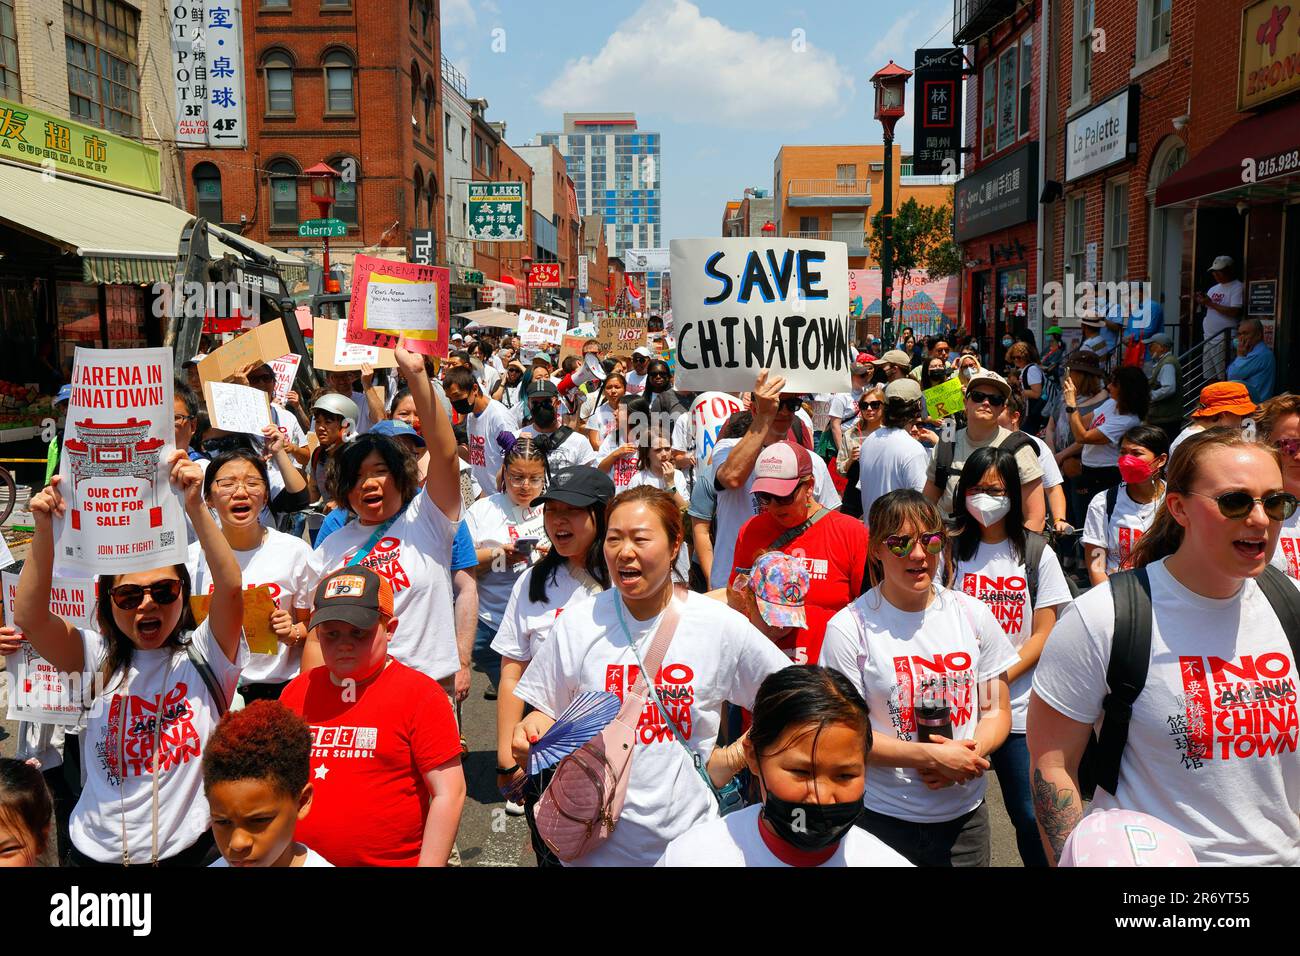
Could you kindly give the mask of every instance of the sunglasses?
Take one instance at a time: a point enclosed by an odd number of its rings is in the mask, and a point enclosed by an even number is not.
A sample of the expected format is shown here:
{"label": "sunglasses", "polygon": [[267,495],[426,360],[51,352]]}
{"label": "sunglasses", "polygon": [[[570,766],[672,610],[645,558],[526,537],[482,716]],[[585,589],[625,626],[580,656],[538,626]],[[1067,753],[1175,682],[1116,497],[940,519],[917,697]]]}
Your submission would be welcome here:
{"label": "sunglasses", "polygon": [[1291,517],[1296,510],[1298,502],[1296,496],[1284,491],[1273,492],[1261,498],[1256,498],[1244,491],[1232,491],[1216,496],[1187,491],[1183,493],[1213,499],[1223,516],[1231,520],[1240,520],[1246,518],[1252,511],[1256,503],[1262,504],[1265,513],[1270,520],[1283,521]]}
{"label": "sunglasses", "polygon": [[918,539],[927,553],[933,555],[940,554],[943,550],[946,536],[943,531],[931,531],[916,536],[908,535],[891,535],[885,538],[885,546],[893,554],[898,557],[906,557],[912,550],[914,541]]}
{"label": "sunglasses", "polygon": [[858,407],[863,411],[879,411],[883,406],[883,402],[879,401],[869,401],[860,403]]}
{"label": "sunglasses", "polygon": [[782,409],[790,411],[796,411],[802,407],[802,400],[795,398],[789,398],[787,399],[781,399],[779,404]]}
{"label": "sunglasses", "polygon": [[118,608],[125,610],[133,610],[141,606],[146,590],[157,605],[170,605],[178,599],[183,588],[179,579],[167,579],[146,585],[124,584],[113,587],[109,592],[113,602]]}
{"label": "sunglasses", "polygon": [[967,392],[967,398],[972,404],[977,405],[987,402],[992,408],[999,408],[1005,405],[1007,398],[1000,393],[991,393],[980,391]]}
{"label": "sunglasses", "polygon": [[764,492],[754,492],[755,496],[761,504],[766,505],[788,506],[793,503],[795,497],[801,488],[797,487],[789,495],[779,496]]}
{"label": "sunglasses", "polygon": [[1276,441],[1276,446],[1282,454],[1288,457],[1295,457],[1300,451],[1300,438],[1287,438]]}

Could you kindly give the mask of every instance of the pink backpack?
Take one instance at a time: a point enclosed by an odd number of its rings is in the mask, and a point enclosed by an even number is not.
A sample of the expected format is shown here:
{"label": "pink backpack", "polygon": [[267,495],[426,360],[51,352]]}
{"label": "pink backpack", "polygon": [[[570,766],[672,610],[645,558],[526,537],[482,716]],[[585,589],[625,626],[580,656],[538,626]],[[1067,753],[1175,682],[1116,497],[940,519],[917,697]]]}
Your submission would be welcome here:
{"label": "pink backpack", "polygon": [[636,738],[636,729],[646,702],[650,681],[657,674],[670,645],[679,619],[681,602],[675,598],[665,611],[637,680],[625,698],[616,719],[597,736],[560,762],[535,809],[535,821],[538,834],[562,862],[572,862],[604,844],[613,834],[625,801]]}

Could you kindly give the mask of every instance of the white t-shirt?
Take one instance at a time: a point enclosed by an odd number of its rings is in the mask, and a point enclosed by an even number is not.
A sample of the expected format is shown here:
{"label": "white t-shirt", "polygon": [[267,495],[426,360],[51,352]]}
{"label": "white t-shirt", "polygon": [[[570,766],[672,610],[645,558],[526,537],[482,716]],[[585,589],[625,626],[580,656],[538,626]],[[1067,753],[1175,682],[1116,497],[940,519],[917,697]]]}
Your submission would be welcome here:
{"label": "white t-shirt", "polygon": [[[663,704],[695,753],[706,764],[717,737],[723,700],[751,709],[759,686],[767,675],[790,664],[785,654],[727,605],[694,592],[685,595],[686,604],[655,684]],[[572,864],[579,866],[650,866],[658,860],[669,842],[696,824],[718,817],[716,801],[697,773],[685,749],[665,723],[653,701],[648,698],[637,727],[638,748],[632,759],[626,801],[616,829],[604,845]],[[615,611],[622,598],[612,589],[563,613],[549,638],[539,647],[515,689],[516,696],[554,718],[579,694],[595,690],[611,691],[622,697],[633,685],[640,668]],[[639,623],[624,607],[622,615],[642,660],[648,654],[659,619]]]}
{"label": "white t-shirt", "polygon": [[1226,329],[1234,329],[1237,325],[1238,319],[1228,317],[1218,310],[1215,306],[1223,306],[1231,308],[1239,308],[1243,302],[1243,283],[1236,278],[1228,282],[1214,285],[1207,292],[1206,312],[1203,323],[1203,331],[1206,339]]}
{"label": "white t-shirt", "polygon": [[1115,509],[1108,521],[1106,513],[1106,492],[1098,492],[1089,503],[1082,540],[1083,544],[1106,548],[1106,571],[1109,575],[1121,569],[1128,560],[1133,548],[1149,528],[1164,496],[1160,494],[1147,504],[1139,504],[1129,496],[1126,485],[1118,485]]}
{"label": "white t-shirt", "polygon": [[693,463],[695,447],[695,423],[693,417],[689,414],[679,416],[673,425],[671,439],[671,446],[673,450],[691,454]]}
{"label": "white t-shirt", "polygon": [[[789,865],[770,850],[760,833],[762,805],[753,805],[723,817],[698,825],[672,841],[656,864],[660,867],[785,867]],[[911,862],[864,829],[854,826],[849,829],[840,841],[834,854],[819,866],[831,868],[839,867],[914,866]]]}
{"label": "white t-shirt", "polygon": [[1119,413],[1115,401],[1108,397],[1094,413],[1089,428],[1100,430],[1109,441],[1105,444],[1083,444],[1081,458],[1083,466],[1097,468],[1116,467],[1119,459],[1119,445],[1124,433],[1141,423],[1141,419],[1135,415]]}
{"label": "white t-shirt", "polygon": [[[620,492],[626,489],[639,469],[639,455],[635,452],[618,457],[606,472],[614,483],[616,491]],[[616,429],[604,438],[596,455],[596,466],[625,443]]]}
{"label": "white t-shirt", "polygon": [[369,406],[364,392],[354,390],[351,395],[352,400],[358,408],[358,417],[355,425],[354,434],[359,435],[367,433],[374,424],[371,418]]}
{"label": "white t-shirt", "polygon": [[1273,565],[1286,573],[1294,579],[1300,580],[1300,509],[1282,524],[1277,546],[1270,560]]}
{"label": "white t-shirt", "polygon": [[[1024,562],[1015,560],[1009,540],[996,544],[980,543],[971,561],[957,563],[954,587],[986,604],[1002,627],[1013,648],[1019,652],[1032,636],[1034,612],[1039,609],[1069,605],[1072,596],[1056,555],[1050,547],[1045,547],[1039,560],[1037,600],[1033,602],[1029,594]],[[1033,673],[1032,668],[1010,684],[1013,733],[1025,733],[1027,708]]]}
{"label": "white t-shirt", "polygon": [[[455,674],[460,665],[456,641],[450,560],[452,546],[460,516],[451,521],[423,489],[397,518],[361,563],[389,580],[393,590],[394,613],[399,625],[390,637],[389,653],[396,659],[438,681]],[[316,551],[318,568],[322,577],[347,565],[357,551],[370,540],[377,527],[352,521],[328,537]]]}
{"label": "white t-shirt", "polygon": [[632,370],[627,372],[625,378],[627,395],[640,395],[644,390],[645,384],[647,376]]}
{"label": "white t-shirt", "polygon": [[881,426],[865,437],[859,447],[859,487],[861,491],[863,522],[868,525],[870,510],[876,499],[891,491],[906,488],[922,492],[927,482],[926,470],[929,458],[926,447],[903,429]]}
{"label": "white t-shirt", "polygon": [[[476,548],[495,547],[524,538],[536,538],[541,545],[548,544],[543,522],[543,507],[517,506],[505,492],[478,499],[466,513],[465,521]],[[479,618],[490,626],[499,624],[517,580],[536,558],[537,553],[535,548],[526,559],[517,561],[506,568],[498,569],[495,562],[490,570],[480,573],[478,582]]]}
{"label": "white t-shirt", "polygon": [[497,488],[497,479],[505,454],[496,438],[502,432],[514,433],[517,427],[515,419],[507,408],[496,400],[489,400],[488,405],[481,414],[470,413],[466,418],[469,453],[469,462],[474,472],[474,476],[481,488],[489,490]]}
{"label": "white t-shirt", "polygon": [[[751,490],[755,477],[752,471],[741,488],[723,489],[717,492],[715,549],[710,582],[710,588],[724,587],[729,578],[734,561],[735,543],[744,524],[762,509]],[[824,462],[819,456],[810,455],[814,478],[813,495],[818,503],[829,510],[836,510],[842,503]],[[742,439],[724,439],[715,445],[712,458],[714,474],[718,473],[731,451]]]}
{"label": "white t-shirt", "polygon": [[1038,451],[1039,465],[1043,472],[1043,480],[1042,485],[1045,490],[1064,484],[1064,479],[1054,456],[1045,441],[1033,435],[1029,435]]}
{"label": "white t-shirt", "polygon": [[[944,699],[951,708],[952,740],[973,739],[979,718],[979,684],[996,678],[1020,659],[987,605],[963,593],[939,588],[928,608],[919,612],[903,612],[886,602],[878,586],[856,600],[829,621],[819,663],[839,670],[857,687],[869,706],[873,733],[912,742],[916,736],[915,700]],[[988,776],[937,791],[928,790],[914,769],[873,766],[868,773],[864,802],[869,810],[912,822],[941,822],[953,820],[977,808],[984,797]]]}
{"label": "white t-shirt", "polygon": [[584,429],[596,431],[598,437],[602,442],[617,427],[617,421],[614,410],[607,403],[603,403],[587,418]]}
{"label": "white t-shirt", "polygon": [[[302,868],[315,867],[326,867],[333,868],[333,864],[328,861],[309,847],[306,847],[306,857],[304,861],[301,865]],[[229,868],[229,864],[224,857],[220,857],[215,861],[207,866],[210,868]]]}
{"label": "white t-shirt", "polygon": [[1175,438],[1171,444],[1169,454],[1171,460],[1175,451],[1179,445],[1189,438],[1205,430],[1203,426],[1193,423],[1184,428]]}
{"label": "white t-shirt", "polygon": [[[86,784],[70,818],[70,838],[79,851],[100,862],[121,863],[124,818],[130,862],[149,863],[153,834],[153,772],[146,766],[153,754],[154,735],[153,716],[161,709],[164,714],[161,735],[162,760],[158,772],[158,855],[161,860],[188,848],[210,827],[210,813],[203,789],[201,761],[204,748],[220,717],[202,676],[183,649],[171,647],[134,652],[125,673],[120,672],[92,705],[81,737]],[[242,669],[250,654],[242,638],[234,664],[226,658],[205,622],[189,635],[196,652],[207,661],[228,702],[233,696]],[[106,659],[109,645],[98,631],[79,628],[87,673],[97,674]],[[123,709],[127,719],[123,736]]]}
{"label": "white t-shirt", "polygon": [[[574,430],[561,445],[547,454],[547,468],[552,474],[559,469],[579,465],[595,467],[600,461],[591,446],[590,441],[585,433]],[[519,433],[536,437],[538,433],[530,426]]]}
{"label": "white t-shirt", "polygon": [[548,577],[545,588],[546,601],[534,603],[529,596],[530,581],[538,569],[535,565],[516,580],[491,647],[502,656],[521,661],[530,661],[550,634],[563,610],[575,607],[581,602],[593,599],[600,591],[591,589],[577,580],[566,562],[555,570],[553,579]]}
{"label": "white t-shirt", "polygon": [[[272,419],[285,438],[288,444],[299,447],[306,445],[306,437],[296,416],[285,407],[272,403],[270,407]],[[269,467],[274,467],[273,462]]]}
{"label": "white t-shirt", "polygon": [[1044,377],[1042,369],[1036,364],[1031,363],[1025,367],[1022,373],[1022,384],[1023,388],[1028,389],[1040,384],[1043,382]]}
{"label": "white t-shirt", "polygon": [[[267,528],[260,547],[246,551],[233,550],[246,589],[266,585],[277,608],[286,610],[311,609],[314,601],[314,587],[321,577],[315,554],[305,540]],[[282,683],[298,675],[301,668],[302,644],[292,647],[280,641],[275,654],[252,653],[241,675],[241,684]],[[192,593],[198,595],[210,594],[213,588],[209,566],[198,542],[189,547],[186,564],[192,579]]]}
{"label": "white t-shirt", "polygon": [[835,393],[831,398],[828,412],[831,420],[843,420],[858,415],[858,403],[864,390],[855,388],[848,392]]}
{"label": "white t-shirt", "polygon": [[[1150,665],[1144,688],[1135,702],[1115,796],[1098,788],[1091,810],[1121,808],[1151,814],[1184,834],[1201,865],[1300,865],[1300,758],[1296,745],[1295,691],[1296,665],[1287,638],[1256,582],[1247,578],[1236,597],[1215,600],[1194,593],[1175,580],[1161,560],[1148,565],[1153,613]],[[1080,596],[1061,618],[1046,645],[1034,679],[1034,693],[1058,712],[1085,725],[1097,724],[1108,689],[1106,677],[1114,634],[1114,604],[1109,581]]]}

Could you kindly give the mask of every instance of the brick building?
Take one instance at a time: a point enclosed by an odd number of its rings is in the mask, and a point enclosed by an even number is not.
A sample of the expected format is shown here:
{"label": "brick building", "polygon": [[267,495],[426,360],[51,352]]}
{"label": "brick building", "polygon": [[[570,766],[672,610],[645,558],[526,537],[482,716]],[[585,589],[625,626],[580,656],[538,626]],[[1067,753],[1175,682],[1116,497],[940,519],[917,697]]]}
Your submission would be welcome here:
{"label": "brick building", "polygon": [[605,308],[609,281],[609,257],[603,216],[597,212],[582,217],[581,242],[582,252],[587,258],[587,268],[588,282],[586,296],[588,303],[584,311],[588,312]]}
{"label": "brick building", "polygon": [[[559,297],[570,305],[570,315],[576,314],[571,294],[570,280],[577,278],[577,258],[580,253],[580,218],[578,214],[574,183],[567,171],[564,157],[554,145],[514,146],[514,151],[530,164],[533,171],[534,195],[534,261],[560,262],[561,267]],[[543,234],[548,245],[542,246]]]}
{"label": "brick building", "polygon": [[470,99],[473,120],[472,139],[472,177],[475,182],[523,182],[524,204],[524,239],[519,242],[474,242],[475,267],[488,281],[498,281],[516,288],[516,296],[506,301],[528,306],[523,297],[524,282],[523,257],[532,255],[534,230],[532,220],[533,200],[533,172],[531,166],[504,141],[504,125],[486,120],[487,101],[483,99]]}
{"label": "brick building", "polygon": [[342,0],[267,0],[243,5],[248,142],[247,150],[186,150],[187,208],[259,241],[319,260],[320,242],[297,237],[298,222],[317,216],[303,171],[323,160],[355,181],[339,183],[332,215],[348,224],[347,237],[331,241],[331,259],[347,272],[353,255],[361,251],[394,258],[406,258],[413,228],[434,229],[437,262],[446,262],[439,11],[436,0],[370,0],[363,6]]}
{"label": "brick building", "polygon": [[768,190],[746,187],[741,200],[729,202],[725,205],[721,236],[728,237],[762,236],[762,227],[771,221],[774,226],[774,201]]}

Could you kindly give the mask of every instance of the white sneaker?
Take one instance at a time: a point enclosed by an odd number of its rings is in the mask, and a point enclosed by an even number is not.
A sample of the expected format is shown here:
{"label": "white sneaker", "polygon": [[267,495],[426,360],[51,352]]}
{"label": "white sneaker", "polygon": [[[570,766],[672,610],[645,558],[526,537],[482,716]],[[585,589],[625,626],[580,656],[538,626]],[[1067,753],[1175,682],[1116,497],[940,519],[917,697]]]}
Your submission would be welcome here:
{"label": "white sneaker", "polygon": [[505,812],[510,816],[523,816],[525,812],[524,804],[509,800],[508,799],[505,803]]}

